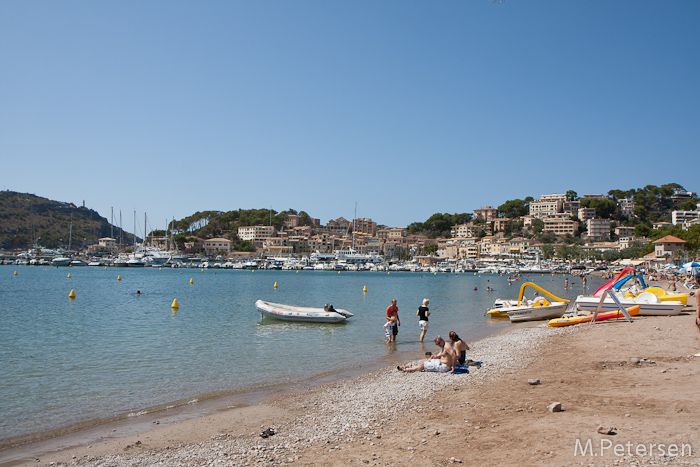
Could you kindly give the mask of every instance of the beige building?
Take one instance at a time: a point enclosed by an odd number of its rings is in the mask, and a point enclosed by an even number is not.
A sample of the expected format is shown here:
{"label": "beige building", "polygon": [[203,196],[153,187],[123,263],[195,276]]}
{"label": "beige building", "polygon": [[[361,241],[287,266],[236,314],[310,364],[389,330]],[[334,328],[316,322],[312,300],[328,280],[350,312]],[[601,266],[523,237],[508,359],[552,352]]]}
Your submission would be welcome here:
{"label": "beige building", "polygon": [[451,229],[451,233],[452,237],[458,238],[475,237],[479,235],[485,228],[481,225],[477,225],[470,222],[470,223],[454,225]]}
{"label": "beige building", "polygon": [[360,233],[368,235],[373,237],[376,236],[377,230],[377,224],[370,219],[364,218],[357,218],[354,222],[354,230],[356,233]]}
{"label": "beige building", "polygon": [[580,199],[575,201],[565,201],[563,205],[563,211],[573,217],[573,216],[577,216],[578,211],[581,207],[581,203]]}
{"label": "beige building", "polygon": [[610,219],[601,219],[595,218],[593,219],[588,219],[586,222],[587,228],[587,232],[586,237],[590,239],[601,238],[610,238],[610,234],[611,226]]}
{"label": "beige building", "polygon": [[585,222],[591,219],[595,218],[596,213],[594,208],[581,208],[579,209],[578,210],[578,218],[583,222]]}
{"label": "beige building", "polygon": [[292,214],[288,214],[287,217],[284,222],[283,225],[288,228],[293,228],[298,226],[299,224],[300,217],[297,215]]}
{"label": "beige building", "polygon": [[262,242],[263,240],[274,236],[276,232],[275,226],[264,226],[260,225],[258,226],[243,226],[238,228],[238,235],[239,239],[248,241],[257,242]]}
{"label": "beige building", "polygon": [[623,198],[618,200],[618,204],[621,210],[622,214],[628,217],[632,217],[634,209],[634,201],[630,198]]}
{"label": "beige building", "polygon": [[493,232],[500,232],[505,231],[506,227],[512,222],[512,220],[507,218],[497,218],[493,220]]}
{"label": "beige building", "polygon": [[203,246],[205,253],[210,254],[214,254],[224,252],[227,254],[231,252],[231,246],[232,242],[230,240],[223,238],[211,238],[203,241]]}
{"label": "beige building", "polygon": [[566,200],[566,196],[561,194],[553,194],[551,195],[543,195],[538,199],[530,200],[529,209],[529,214],[534,217],[541,219],[563,212],[563,207]]}
{"label": "beige building", "polygon": [[615,234],[619,237],[630,237],[634,235],[635,229],[634,227],[626,226],[619,226],[614,229]]}
{"label": "beige building", "polygon": [[570,218],[561,216],[555,217],[543,218],[544,225],[543,232],[550,232],[556,235],[561,236],[569,234],[574,235],[577,227],[577,223]]}
{"label": "beige building", "polygon": [[676,251],[685,251],[686,242],[683,240],[673,236],[669,235],[653,242],[654,244],[656,257],[661,257],[668,254],[672,259],[675,255]]}
{"label": "beige building", "polygon": [[381,229],[377,230],[376,236],[381,240],[397,240],[406,237],[408,231],[404,228],[396,227],[388,227],[390,228]]}
{"label": "beige building", "polygon": [[489,222],[495,220],[498,216],[498,210],[490,206],[474,209],[474,219],[483,219]]}

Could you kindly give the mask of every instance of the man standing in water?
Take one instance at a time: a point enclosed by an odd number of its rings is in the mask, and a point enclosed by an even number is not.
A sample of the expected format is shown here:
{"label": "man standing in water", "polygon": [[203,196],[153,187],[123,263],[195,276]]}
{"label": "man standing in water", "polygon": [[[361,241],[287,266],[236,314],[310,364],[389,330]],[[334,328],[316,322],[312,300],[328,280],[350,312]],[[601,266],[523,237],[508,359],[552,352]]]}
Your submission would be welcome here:
{"label": "man standing in water", "polygon": [[398,326],[400,326],[400,322],[398,314],[397,300],[393,298],[391,304],[386,310],[386,317],[387,321],[390,321],[391,317],[395,317],[396,321],[393,327],[391,341],[395,341],[396,337],[398,333]]}

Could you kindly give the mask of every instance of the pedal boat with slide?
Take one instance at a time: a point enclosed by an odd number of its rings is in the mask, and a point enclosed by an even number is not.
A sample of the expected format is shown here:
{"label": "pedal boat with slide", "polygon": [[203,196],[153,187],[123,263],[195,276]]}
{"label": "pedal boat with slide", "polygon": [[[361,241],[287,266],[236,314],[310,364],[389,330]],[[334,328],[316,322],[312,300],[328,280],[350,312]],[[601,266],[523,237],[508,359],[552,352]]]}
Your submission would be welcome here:
{"label": "pedal boat with slide", "polygon": [[[509,301],[497,300],[494,307],[486,312],[490,317],[508,317],[511,322],[542,320],[557,318],[563,316],[568,306],[569,300],[560,298],[554,295],[532,282],[528,282],[521,285],[520,291],[517,301]],[[527,300],[524,296],[524,292],[527,287],[531,287],[545,295],[537,297],[533,300]]]}
{"label": "pedal boat with slide", "polygon": [[322,308],[305,307],[275,303],[261,300],[257,300],[254,304],[263,317],[270,317],[286,321],[324,323],[340,323],[353,316],[353,313],[340,309],[336,309],[331,305],[326,305]]}

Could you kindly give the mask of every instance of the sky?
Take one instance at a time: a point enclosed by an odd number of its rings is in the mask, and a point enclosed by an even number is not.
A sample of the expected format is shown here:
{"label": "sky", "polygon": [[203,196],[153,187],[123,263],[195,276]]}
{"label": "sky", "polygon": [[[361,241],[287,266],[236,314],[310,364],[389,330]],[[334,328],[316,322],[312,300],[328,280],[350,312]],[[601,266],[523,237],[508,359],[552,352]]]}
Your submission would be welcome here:
{"label": "sky", "polygon": [[426,2],[422,0],[350,1],[138,1],[102,2],[69,0],[58,2],[0,0],[0,180],[3,190],[25,192],[94,209],[106,218],[121,211],[125,230],[133,230],[133,214],[148,216],[149,227],[164,228],[167,221],[207,210],[265,209],[305,211],[325,223],[339,217],[369,217],[380,225],[401,226],[424,221],[435,213],[461,213],[511,200],[573,190],[582,195],[677,182],[695,193],[700,190],[700,1],[493,1],[485,0]]}

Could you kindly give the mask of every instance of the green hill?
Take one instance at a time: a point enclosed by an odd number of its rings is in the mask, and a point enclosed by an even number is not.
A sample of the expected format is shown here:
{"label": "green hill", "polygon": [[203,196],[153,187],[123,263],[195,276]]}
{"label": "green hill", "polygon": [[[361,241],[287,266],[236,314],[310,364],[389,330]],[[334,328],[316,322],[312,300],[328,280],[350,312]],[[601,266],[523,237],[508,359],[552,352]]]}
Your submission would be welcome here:
{"label": "green hill", "polygon": [[[0,249],[9,250],[26,250],[34,246],[49,248],[68,248],[70,236],[71,249],[85,249],[91,244],[96,243],[99,238],[111,236],[112,227],[108,220],[100,216],[96,211],[70,203],[55,201],[30,194],[7,191],[0,191]],[[125,244],[133,243],[133,235],[114,227],[113,234],[119,240],[121,233]]]}

